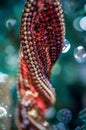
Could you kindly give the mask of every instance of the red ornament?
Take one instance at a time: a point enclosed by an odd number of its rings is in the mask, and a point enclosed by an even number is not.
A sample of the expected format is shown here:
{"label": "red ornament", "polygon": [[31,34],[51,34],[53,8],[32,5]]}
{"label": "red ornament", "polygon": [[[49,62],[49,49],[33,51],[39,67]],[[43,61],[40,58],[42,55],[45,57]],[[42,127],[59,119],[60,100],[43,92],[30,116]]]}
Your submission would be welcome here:
{"label": "red ornament", "polygon": [[65,31],[64,25],[63,12],[59,0],[27,0],[25,4],[24,11],[22,15],[21,25],[20,34],[20,38],[21,42],[20,47],[20,53],[19,57],[20,61],[19,65],[19,74],[18,85],[19,103],[17,121],[17,123],[19,130],[49,130],[50,128],[49,124],[46,120],[44,114],[47,109],[55,103],[56,98],[55,91],[51,84],[49,80],[52,66],[54,64],[58,57],[61,52],[63,46]]}

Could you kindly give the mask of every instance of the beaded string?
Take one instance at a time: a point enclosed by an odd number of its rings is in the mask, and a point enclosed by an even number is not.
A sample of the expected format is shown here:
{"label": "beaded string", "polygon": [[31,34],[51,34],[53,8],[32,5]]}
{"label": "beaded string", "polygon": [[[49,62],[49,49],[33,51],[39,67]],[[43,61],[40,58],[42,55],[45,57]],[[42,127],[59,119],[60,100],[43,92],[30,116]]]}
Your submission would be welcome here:
{"label": "beaded string", "polygon": [[65,34],[65,30],[63,13],[62,6],[59,0],[27,0],[25,4],[23,13],[22,15],[20,33],[20,42],[21,40],[20,47],[20,52],[19,57],[20,63],[19,61],[18,88],[19,104],[18,109],[18,113],[16,122],[19,130],[50,130],[50,126],[48,122],[46,120],[44,115],[45,111],[55,103],[56,98],[55,91],[51,84],[49,80],[52,67],[61,52],[63,45]]}

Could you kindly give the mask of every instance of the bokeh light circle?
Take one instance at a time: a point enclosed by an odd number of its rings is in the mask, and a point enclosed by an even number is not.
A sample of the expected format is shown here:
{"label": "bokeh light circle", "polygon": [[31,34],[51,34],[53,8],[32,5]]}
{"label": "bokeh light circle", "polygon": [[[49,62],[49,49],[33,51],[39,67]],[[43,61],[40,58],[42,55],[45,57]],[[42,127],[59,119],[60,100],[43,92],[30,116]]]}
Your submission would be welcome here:
{"label": "bokeh light circle", "polygon": [[84,47],[82,46],[78,46],[78,47],[74,49],[74,54],[75,60],[79,63],[84,63],[86,60],[86,52]]}
{"label": "bokeh light circle", "polygon": [[72,114],[70,110],[68,109],[64,108],[60,110],[57,112],[57,117],[58,121],[64,123],[64,124],[68,124],[72,119]]}
{"label": "bokeh light circle", "polygon": [[73,22],[73,25],[76,30],[82,32],[83,31],[82,28],[81,28],[79,23],[82,17],[81,16],[76,18],[75,18]]}
{"label": "bokeh light circle", "polygon": [[66,39],[64,41],[64,45],[62,51],[62,53],[67,53],[70,49],[71,46],[69,41]]}
{"label": "bokeh light circle", "polygon": [[11,18],[7,20],[6,23],[6,28],[9,30],[16,25],[17,21],[16,19],[12,18]]}
{"label": "bokeh light circle", "polygon": [[50,119],[54,118],[54,117],[56,113],[56,109],[54,107],[50,107],[50,108],[46,110],[45,114],[45,118],[48,119]]}
{"label": "bokeh light circle", "polygon": [[85,16],[82,18],[81,19],[79,23],[81,28],[85,31],[86,31],[86,16]]}

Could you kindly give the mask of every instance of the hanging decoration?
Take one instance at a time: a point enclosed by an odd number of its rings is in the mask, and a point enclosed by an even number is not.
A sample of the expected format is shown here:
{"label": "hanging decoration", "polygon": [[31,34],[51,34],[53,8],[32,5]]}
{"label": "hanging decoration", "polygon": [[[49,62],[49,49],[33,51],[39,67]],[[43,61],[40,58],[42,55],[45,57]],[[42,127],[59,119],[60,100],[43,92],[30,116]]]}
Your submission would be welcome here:
{"label": "hanging decoration", "polygon": [[19,104],[18,109],[17,120],[16,122],[19,129],[20,130],[49,130],[51,129],[49,124],[46,119],[45,114],[48,109],[55,103],[56,97],[55,91],[51,84],[49,78],[50,80],[51,69],[53,65],[57,59],[62,50],[64,41],[65,33],[64,21],[63,14],[62,5],[61,5],[59,0],[27,0],[25,4],[24,9],[22,16],[21,22],[20,37],[21,42],[20,47],[20,51],[19,58],[20,60],[19,65],[18,88]]}

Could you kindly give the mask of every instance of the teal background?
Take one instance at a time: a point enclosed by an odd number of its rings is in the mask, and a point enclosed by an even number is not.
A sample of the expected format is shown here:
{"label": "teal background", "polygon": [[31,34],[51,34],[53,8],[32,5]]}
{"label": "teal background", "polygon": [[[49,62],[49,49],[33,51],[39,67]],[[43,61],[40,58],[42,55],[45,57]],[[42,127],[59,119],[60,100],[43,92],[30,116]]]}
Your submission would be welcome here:
{"label": "teal background", "polygon": [[[77,63],[74,57],[74,50],[77,46],[82,45],[86,50],[86,31],[78,31],[74,28],[73,23],[74,19],[80,16],[81,17],[86,16],[86,12],[84,9],[84,5],[86,4],[86,0],[62,0],[63,7],[64,11],[65,22],[66,30],[66,39],[70,42],[71,46],[70,50],[66,53],[64,54],[62,53],[53,68],[51,77],[51,81],[56,90],[57,97],[57,101],[56,102],[55,107],[57,111],[63,108],[67,108],[71,110],[73,115],[73,119],[69,125],[69,129],[72,130],[78,125],[82,126],[83,124],[78,115],[79,112],[86,107],[86,99],[84,102],[84,98],[86,98],[86,62],[82,63]],[[11,78],[13,82],[11,84],[10,95],[13,101],[12,101],[10,109],[11,109],[13,113],[15,111],[14,106],[16,106],[17,100],[16,88],[16,84],[18,69],[18,58],[20,43],[19,33],[21,16],[22,14],[22,10],[24,7],[24,0],[8,0],[4,1],[1,0],[0,3],[0,72],[8,74],[10,80]],[[16,21],[16,25],[12,25],[12,23],[9,23],[6,27],[7,20],[10,20],[8,19],[13,19]],[[13,123],[11,127],[12,130],[15,130],[16,128],[14,124]],[[12,46],[8,48],[8,51],[6,51],[8,46]],[[12,121],[14,121],[14,118],[12,118]],[[12,63],[10,61],[13,59]],[[86,130],[86,129],[84,129],[82,130]]]}

